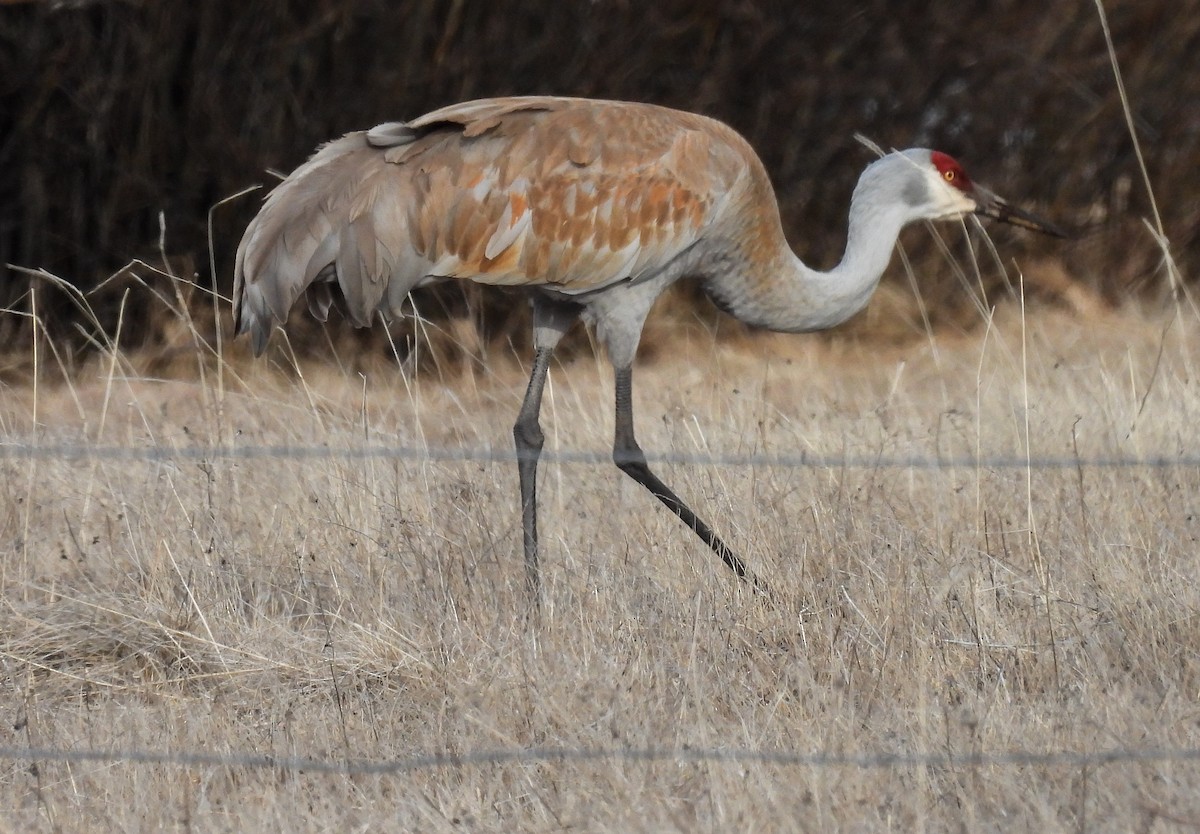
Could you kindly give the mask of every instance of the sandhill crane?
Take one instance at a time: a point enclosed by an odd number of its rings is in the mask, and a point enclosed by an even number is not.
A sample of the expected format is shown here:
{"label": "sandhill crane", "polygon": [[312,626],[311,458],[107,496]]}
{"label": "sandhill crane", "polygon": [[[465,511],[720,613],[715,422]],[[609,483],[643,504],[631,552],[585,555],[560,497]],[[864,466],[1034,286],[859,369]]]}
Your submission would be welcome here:
{"label": "sandhill crane", "polygon": [[888,263],[901,227],[915,220],[959,218],[972,212],[1060,236],[1062,232],[975,185],[952,157],[936,151],[914,149],[890,153],[867,166],[852,195],[846,251],[837,267],[822,273],[797,259],[785,240],[772,186],[759,158],[739,133],[710,118],[646,104],[549,97],[513,97],[460,103],[405,122],[388,123],[329,142],[272,191],[240,242],[236,258],[234,314],[238,334],[249,333],[257,355],[302,292],[312,314],[323,322],[336,299],[354,324],[367,327],[377,312],[399,313],[412,288],[452,279],[526,289],[532,301],[534,357],[528,388],[513,429],[517,453],[527,582],[535,600],[539,593],[536,470],[544,439],[538,416],[552,351],[570,326],[580,317],[593,326],[615,369],[615,463],[689,526],[737,576],[763,588],[740,559],[650,468],[635,438],[631,391],[633,362],[645,318],[657,297],[677,280],[694,276],[718,305],[750,325],[797,333],[833,327],[865,307]]}

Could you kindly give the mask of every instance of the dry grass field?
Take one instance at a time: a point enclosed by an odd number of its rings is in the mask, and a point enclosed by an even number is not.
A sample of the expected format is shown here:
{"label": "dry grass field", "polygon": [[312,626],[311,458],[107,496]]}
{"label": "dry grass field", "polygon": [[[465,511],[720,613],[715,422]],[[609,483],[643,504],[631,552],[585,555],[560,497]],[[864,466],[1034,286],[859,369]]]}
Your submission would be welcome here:
{"label": "dry grass field", "polygon": [[[1008,304],[969,332],[884,348],[867,339],[770,336],[718,340],[688,331],[638,368],[636,409],[643,447],[676,456],[657,467],[772,587],[769,599],[751,594],[672,516],[609,463],[612,383],[605,362],[585,357],[554,368],[544,414],[548,452],[596,452],[601,460],[548,460],[542,468],[543,609],[528,618],[510,427],[523,390],[523,370],[504,356],[450,375],[351,371],[246,359],[240,344],[222,362],[154,379],[134,356],[105,356],[71,381],[5,388],[0,403],[0,731],[0,831],[885,831],[1161,831],[1200,828],[1200,551],[1199,322],[1191,309],[1076,313]],[[442,450],[495,450],[500,459],[444,457]],[[35,761],[12,754],[20,747],[54,751]]]}

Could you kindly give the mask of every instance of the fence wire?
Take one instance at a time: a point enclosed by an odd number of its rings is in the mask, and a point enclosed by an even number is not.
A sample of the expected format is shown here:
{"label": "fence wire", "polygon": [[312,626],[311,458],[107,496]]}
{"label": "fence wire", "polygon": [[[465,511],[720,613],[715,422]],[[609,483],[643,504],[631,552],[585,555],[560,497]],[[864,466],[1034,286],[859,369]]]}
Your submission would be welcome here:
{"label": "fence wire", "polygon": [[[1112,764],[1200,760],[1200,748],[1118,748],[1084,751],[1012,751],[957,753],[911,752],[832,753],[734,748],[592,748],[542,747],[481,750],[462,753],[430,753],[392,759],[324,759],[252,753],[219,753],[133,749],[78,749],[0,746],[0,760],[32,763],[93,763],[286,771],[299,774],[396,775],[441,768],[458,769],[515,764],[618,761],[653,763],[715,763],[793,767],[872,769],[992,767],[1008,766],[1089,768]],[[126,446],[120,445],[0,443],[0,460],[125,461],[153,462],[276,459],[284,460],[383,459],[415,461],[511,462],[519,458],[512,448],[370,445],[335,447],[314,445]],[[1104,456],[1096,457],[963,456],[700,453],[646,453],[649,462],[698,466],[836,469],[898,469],[947,470],[967,468],[1009,469],[1146,468],[1200,468],[1200,453],[1142,457]],[[612,461],[611,451],[545,450],[541,460],[569,464],[606,464]]]}
{"label": "fence wire", "polygon": [[[361,774],[398,774],[438,768],[466,768],[492,765],[606,761],[757,764],[798,767],[877,769],[911,767],[934,768],[997,766],[1091,767],[1117,763],[1200,760],[1200,748],[1119,748],[1089,751],[938,753],[921,752],[847,753],[816,753],[728,748],[581,748],[547,747],[482,750],[459,754],[437,753],[388,760],[342,759],[337,760],[255,754],[110,749],[94,750],[0,746],[0,760],[31,762],[98,763],[191,767],[263,769],[301,773]],[[0,443],[0,459],[73,462],[97,460],[151,462],[276,459],[286,460],[375,459],[425,461],[512,462],[520,455],[512,448],[369,445],[346,447],[303,445],[146,446]],[[1200,468],[1200,454],[1141,457],[1081,457],[862,455],[715,453],[646,453],[649,462],[698,466],[839,469],[901,469],[944,470],[959,469]],[[573,464],[608,464],[612,459],[610,451],[544,450],[542,461]]]}
{"label": "fence wire", "polygon": [[727,748],[592,748],[547,747],[515,748],[472,751],[459,754],[437,753],[385,760],[283,757],[266,754],[220,754],[190,751],[123,750],[113,749],[89,750],[26,747],[0,747],[0,760],[45,763],[49,762],[176,766],[188,768],[238,768],[306,773],[395,775],[441,768],[460,769],[498,765],[617,761],[652,763],[714,763],[795,767],[877,769],[922,768],[938,769],[1007,766],[1088,768],[1111,764],[1200,760],[1199,748],[1117,748],[1089,751],[1029,751],[979,752],[963,754],[916,752],[846,753],[804,753],[792,751]]}
{"label": "fence wire", "polygon": [[[442,447],[366,444],[358,446],[289,445],[141,446],[73,444],[29,444],[0,442],[0,460],[58,460],[72,462],[97,460],[147,462],[278,459],[283,460],[312,460],[335,459],[353,460],[386,459],[414,461],[512,462],[522,457],[514,448],[465,447]],[[649,463],[726,467],[762,467],[832,469],[899,469],[942,470],[970,468],[1006,469],[1147,468],[1159,469],[1200,467],[1200,453],[1130,457],[1117,455],[1096,457],[1001,455],[951,455],[939,456],[868,454],[796,454],[647,452],[646,457]],[[610,464],[612,451],[545,449],[540,455],[540,461],[571,464]]]}

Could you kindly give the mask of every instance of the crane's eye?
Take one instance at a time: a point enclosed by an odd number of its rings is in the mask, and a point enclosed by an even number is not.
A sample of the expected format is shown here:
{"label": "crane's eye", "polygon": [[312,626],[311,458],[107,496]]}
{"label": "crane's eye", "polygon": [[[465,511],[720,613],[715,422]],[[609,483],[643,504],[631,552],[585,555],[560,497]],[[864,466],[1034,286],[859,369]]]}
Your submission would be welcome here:
{"label": "crane's eye", "polygon": [[954,170],[948,170],[942,173],[944,178],[948,183],[952,183],[955,179],[956,175]]}

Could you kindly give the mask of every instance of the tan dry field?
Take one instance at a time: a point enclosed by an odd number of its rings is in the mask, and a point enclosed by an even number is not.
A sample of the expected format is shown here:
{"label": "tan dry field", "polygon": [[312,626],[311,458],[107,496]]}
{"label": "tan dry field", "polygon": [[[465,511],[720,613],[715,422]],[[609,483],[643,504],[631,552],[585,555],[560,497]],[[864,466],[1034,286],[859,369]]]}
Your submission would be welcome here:
{"label": "tan dry field", "polygon": [[[370,447],[494,449],[505,456],[524,381],[505,357],[448,379],[306,367],[301,378],[243,358],[185,379],[149,379],[129,357],[103,361],[68,385],[5,389],[0,405],[2,439],[0,677],[4,684],[0,831],[561,831],[1165,831],[1200,827],[1200,637],[1197,317],[1190,312],[1030,313],[1011,304],[971,333],[882,348],[865,339],[767,336],[720,342],[684,332],[636,373],[640,441],[650,453],[751,458],[750,462],[667,461],[657,468],[773,587],[769,600],[751,594],[672,516],[607,462],[545,462],[541,478],[544,608],[527,623],[514,463],[352,452]],[[549,450],[608,452],[612,385],[605,362],[588,358],[554,368],[544,415]],[[25,456],[11,444],[82,447],[93,454]],[[246,454],[261,445],[330,449],[329,454]],[[1159,465],[1110,465],[1114,459],[1158,459]],[[34,762],[14,749],[53,750]]]}

